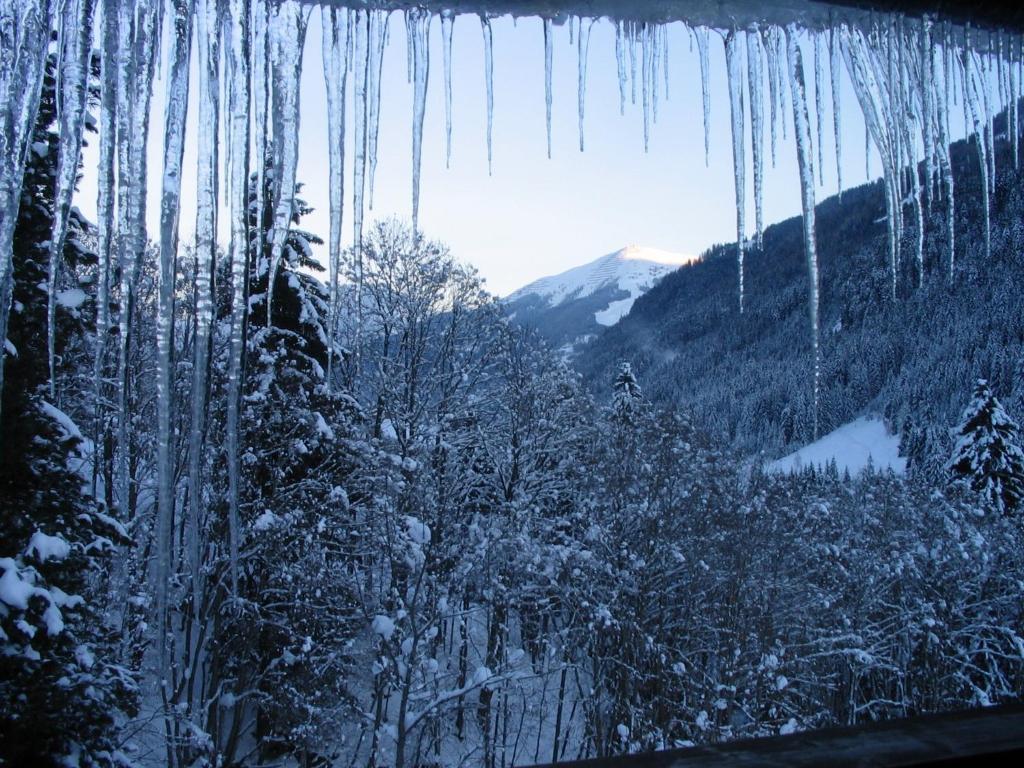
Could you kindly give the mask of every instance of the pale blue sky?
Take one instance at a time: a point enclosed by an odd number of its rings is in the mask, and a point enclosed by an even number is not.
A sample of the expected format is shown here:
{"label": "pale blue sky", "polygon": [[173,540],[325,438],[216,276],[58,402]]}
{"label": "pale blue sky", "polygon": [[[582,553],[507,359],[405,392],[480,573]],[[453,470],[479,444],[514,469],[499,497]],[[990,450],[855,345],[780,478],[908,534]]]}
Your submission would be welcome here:
{"label": "pale blue sky", "polygon": [[[586,152],[579,152],[577,120],[577,53],[566,26],[554,26],[553,103],[553,157],[546,157],[542,23],[538,18],[494,18],[494,174],[488,177],[485,138],[486,117],[482,34],[477,16],[458,16],[453,29],[453,145],[451,169],[445,169],[443,78],[440,20],[433,21],[421,184],[420,226],[427,236],[445,241],[459,259],[476,265],[492,291],[502,295],[538,277],[562,271],[632,243],[692,254],[735,238],[734,189],[723,47],[719,35],[711,34],[711,161],[705,168],[699,63],[685,27],[677,23],[669,26],[670,100],[660,93],[658,122],[651,127],[649,153],[644,153],[640,98],[620,116],[613,24],[605,19],[594,24],[590,44],[585,126]],[[405,24],[401,14],[393,14],[384,59],[375,204],[366,221],[389,215],[411,217],[411,140],[412,88],[406,81]],[[328,233],[326,115],[321,56],[320,12],[314,9],[309,23],[301,91],[302,119],[298,179],[305,184],[303,195],[317,209],[303,224],[326,239]],[[793,131],[783,142],[780,127],[777,168],[765,157],[764,214],[766,225],[800,213]],[[845,183],[848,187],[865,181],[863,121],[844,68],[841,88]],[[195,103],[193,93],[183,181],[182,236],[186,242],[194,230]],[[819,200],[835,192],[836,182],[827,58],[825,50],[824,186],[817,189]],[[344,234],[347,243],[352,241],[352,85],[350,76]],[[160,168],[163,84],[155,84],[150,166],[154,173]],[[88,216],[95,212],[95,145],[86,152],[87,171],[77,203]],[[753,173],[747,168],[747,229],[754,232]],[[158,183],[150,180],[150,233],[156,232]],[[766,83],[765,148],[770,149]],[[813,125],[813,71],[807,73]],[[812,67],[812,49],[805,45],[805,65]],[[879,169],[876,155],[872,160],[873,176]]]}

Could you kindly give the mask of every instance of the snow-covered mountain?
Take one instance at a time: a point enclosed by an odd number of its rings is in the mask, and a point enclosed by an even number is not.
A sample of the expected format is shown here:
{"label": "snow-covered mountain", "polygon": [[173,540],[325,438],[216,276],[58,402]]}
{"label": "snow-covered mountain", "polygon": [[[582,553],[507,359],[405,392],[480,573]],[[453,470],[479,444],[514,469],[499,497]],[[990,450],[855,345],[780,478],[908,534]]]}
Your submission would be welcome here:
{"label": "snow-covered mountain", "polygon": [[570,346],[596,335],[604,327],[613,325],[629,312],[636,300],[667,274],[697,257],[636,245],[629,245],[617,251],[556,275],[541,278],[517,290],[505,298],[510,317],[520,323],[536,328],[553,343],[559,346]]}

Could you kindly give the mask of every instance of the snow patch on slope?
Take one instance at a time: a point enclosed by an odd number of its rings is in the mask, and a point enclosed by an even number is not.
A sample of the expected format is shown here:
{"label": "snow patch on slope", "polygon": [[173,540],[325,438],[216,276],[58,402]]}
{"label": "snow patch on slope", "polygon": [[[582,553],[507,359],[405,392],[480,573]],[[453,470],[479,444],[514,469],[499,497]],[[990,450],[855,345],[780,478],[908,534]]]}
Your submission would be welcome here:
{"label": "snow patch on slope", "polygon": [[899,436],[889,433],[882,420],[871,417],[862,417],[840,427],[816,441],[766,466],[767,472],[784,473],[798,472],[810,465],[822,469],[834,459],[841,474],[846,469],[851,476],[862,472],[870,461],[875,469],[889,468],[899,475],[905,474],[907,461],[899,455]]}
{"label": "snow patch on slope", "polygon": [[553,276],[542,278],[510,294],[505,301],[514,301],[530,295],[537,295],[553,308],[567,301],[587,297],[607,287],[613,286],[629,293],[628,297],[616,300],[595,313],[595,321],[604,326],[611,326],[628,313],[635,301],[665,275],[697,257],[645,247],[631,245],[596,260]]}

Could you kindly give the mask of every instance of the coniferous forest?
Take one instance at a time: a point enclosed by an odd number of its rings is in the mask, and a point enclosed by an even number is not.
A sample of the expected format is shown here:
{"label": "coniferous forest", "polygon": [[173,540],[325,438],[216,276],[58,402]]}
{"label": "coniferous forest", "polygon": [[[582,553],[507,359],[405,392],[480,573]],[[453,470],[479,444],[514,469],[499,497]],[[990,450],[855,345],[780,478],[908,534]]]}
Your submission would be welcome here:
{"label": "coniferous forest", "polygon": [[[313,251],[333,234],[306,230],[311,203],[298,182],[288,227],[276,226],[281,145],[269,143],[240,174],[248,217],[227,253],[213,238],[181,243],[174,264],[155,257],[163,246],[134,231],[118,233],[110,261],[111,234],[59,199],[60,68],[47,59],[17,207],[0,428],[0,764],[15,766],[514,766],[698,745],[1017,701],[1024,687],[1024,409],[1020,172],[1012,169],[1005,118],[996,124],[1001,169],[992,207],[992,260],[983,260],[971,144],[956,144],[957,218],[964,244],[951,288],[944,275],[943,213],[937,202],[926,222],[935,232],[920,275],[903,263],[898,306],[888,296],[883,184],[859,186],[821,204],[822,319],[821,433],[874,408],[901,437],[908,472],[870,467],[853,477],[833,465],[787,474],[766,471],[766,460],[813,439],[800,219],[771,226],[748,255],[748,305],[742,321],[731,320],[735,246],[717,246],[640,298],[631,314],[569,360],[509,317],[475,271],[404,219],[368,221],[359,253],[345,251],[330,280]],[[88,59],[85,142],[102,132],[101,61]],[[51,232],[62,205],[68,221],[62,248],[54,249]]]}

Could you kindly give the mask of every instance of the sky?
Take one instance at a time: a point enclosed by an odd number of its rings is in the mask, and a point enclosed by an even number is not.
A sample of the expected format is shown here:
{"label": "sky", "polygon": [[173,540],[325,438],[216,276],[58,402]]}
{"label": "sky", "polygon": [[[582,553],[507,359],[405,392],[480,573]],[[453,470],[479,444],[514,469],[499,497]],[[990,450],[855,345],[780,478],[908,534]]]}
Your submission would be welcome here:
{"label": "sky", "polygon": [[[651,126],[648,152],[644,151],[640,88],[633,106],[627,93],[625,116],[620,116],[614,25],[606,19],[594,22],[590,38],[585,105],[585,152],[579,150],[577,107],[577,46],[570,46],[568,25],[554,25],[552,158],[546,154],[543,28],[539,18],[494,18],[494,175],[488,175],[486,152],[486,107],[481,26],[476,16],[463,15],[454,23],[452,77],[453,115],[451,168],[445,168],[444,97],[440,19],[433,18],[421,173],[420,228],[427,237],[445,242],[458,260],[475,265],[491,291],[502,296],[539,277],[557,273],[633,244],[696,255],[713,244],[736,240],[736,216],[727,83],[721,37],[711,32],[711,147],[709,165],[705,165],[699,60],[683,24],[669,25],[669,99],[660,83],[657,123]],[[407,82],[405,23],[397,12],[389,18],[389,44],[384,53],[378,159],[373,210],[366,213],[367,223],[391,215],[411,219],[413,87]],[[298,178],[304,199],[317,209],[302,224],[326,240],[329,231],[327,121],[322,65],[320,11],[314,7],[310,16],[303,64]],[[789,109],[786,141],[778,131],[777,166],[772,168],[766,84],[765,129],[764,221],[767,225],[800,213],[799,185]],[[844,185],[857,185],[866,180],[864,124],[844,68],[840,94]],[[151,125],[148,218],[151,236],[158,231],[164,83],[155,83]],[[181,232],[184,243],[194,234],[195,203],[196,101],[193,87],[185,152]],[[817,188],[818,201],[836,192],[836,169],[827,52],[823,50],[824,185]],[[349,75],[344,228],[346,245],[352,241],[353,78]],[[76,203],[88,217],[95,217],[96,140],[85,152],[86,168]],[[812,130],[815,125],[812,46],[804,44]],[[748,166],[746,213],[748,235],[754,228],[753,174]],[[872,176],[879,172],[878,156],[872,151]],[[220,215],[225,240],[227,214]],[[317,254],[326,265],[326,246]]]}

